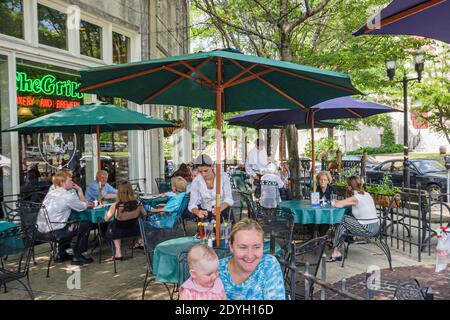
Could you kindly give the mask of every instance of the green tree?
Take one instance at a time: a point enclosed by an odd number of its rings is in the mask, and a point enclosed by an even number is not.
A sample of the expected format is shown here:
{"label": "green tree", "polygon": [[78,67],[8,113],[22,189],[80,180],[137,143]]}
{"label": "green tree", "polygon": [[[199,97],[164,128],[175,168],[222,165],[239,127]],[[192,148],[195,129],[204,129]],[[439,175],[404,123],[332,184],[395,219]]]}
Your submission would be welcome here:
{"label": "green tree", "polygon": [[419,121],[423,123],[428,123],[431,130],[445,137],[450,145],[450,82],[448,76],[444,77],[437,77],[429,80],[423,84],[420,85],[419,88],[415,94],[415,97],[422,105],[413,109]]}

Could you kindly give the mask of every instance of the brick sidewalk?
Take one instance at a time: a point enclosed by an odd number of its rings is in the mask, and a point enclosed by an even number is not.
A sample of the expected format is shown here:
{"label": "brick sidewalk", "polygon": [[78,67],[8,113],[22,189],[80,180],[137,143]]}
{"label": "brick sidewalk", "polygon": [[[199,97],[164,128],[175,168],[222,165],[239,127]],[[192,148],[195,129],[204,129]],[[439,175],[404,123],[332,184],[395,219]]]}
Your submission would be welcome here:
{"label": "brick sidewalk", "polygon": [[[434,300],[450,300],[450,269],[435,274],[435,264],[401,267],[393,268],[393,270],[385,269],[381,269],[381,289],[377,291],[372,291],[372,300],[388,300],[393,299],[394,293],[397,285],[415,278],[420,284],[422,288],[431,287],[434,295]],[[346,289],[350,292],[365,298],[367,297],[365,289],[366,275],[362,273],[347,279]],[[341,297],[332,292],[327,290],[326,296],[326,300],[345,300]],[[314,299],[320,300],[320,292],[314,293]],[[341,287],[341,281],[333,285],[340,289]]]}

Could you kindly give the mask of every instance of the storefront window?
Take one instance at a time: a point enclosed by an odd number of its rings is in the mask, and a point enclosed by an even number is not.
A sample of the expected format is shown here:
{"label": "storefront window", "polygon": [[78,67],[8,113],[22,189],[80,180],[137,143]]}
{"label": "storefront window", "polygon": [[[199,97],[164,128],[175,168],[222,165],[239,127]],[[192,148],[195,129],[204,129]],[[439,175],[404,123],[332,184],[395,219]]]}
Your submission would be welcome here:
{"label": "storefront window", "polygon": [[54,47],[61,49],[67,50],[67,36],[66,19],[67,15],[59,11],[40,4],[38,4],[38,19],[39,39],[39,43]]}
{"label": "storefront window", "polygon": [[[4,133],[0,135],[0,201],[9,200],[13,200],[6,196],[12,194],[12,185],[11,181],[12,177],[11,148],[11,141],[8,139],[10,134]],[[0,55],[0,116],[1,130],[8,128],[10,125],[10,117],[8,81],[8,61],[6,56]],[[0,207],[0,218],[5,217]]]}
{"label": "storefront window", "polygon": [[[116,187],[120,182],[129,180],[129,160],[130,156],[128,146],[128,131],[116,131],[114,132],[106,132],[100,134],[100,143],[101,155],[105,157],[102,161],[102,165],[109,173],[109,183]],[[127,109],[127,100],[119,98],[114,98],[98,96],[96,97],[101,101],[110,103]]]}
{"label": "storefront window", "polygon": [[102,58],[101,44],[102,36],[102,28],[98,26],[82,20],[80,22],[80,47],[81,51],[79,52],[83,55],[88,56],[95,58],[100,59]]}
{"label": "storefront window", "polygon": [[129,55],[130,53],[129,47],[130,43],[130,38],[121,34],[114,32],[113,33],[113,63],[119,64],[124,63],[126,63],[130,61]]}
{"label": "storefront window", "polygon": [[24,38],[23,8],[23,0],[0,0],[0,33],[19,38]]}
{"label": "storefront window", "polygon": [[[19,134],[20,181],[21,185],[20,190],[22,197],[40,192],[45,193],[51,184],[51,177],[60,167],[67,167],[73,170],[75,182],[82,184],[86,174],[82,170],[80,159],[84,150],[85,135],[73,133],[36,133],[32,134]],[[80,77],[76,71],[17,58],[16,75],[17,105],[18,123],[20,123],[67,108],[71,108],[83,103],[83,94],[76,92],[80,84]]]}

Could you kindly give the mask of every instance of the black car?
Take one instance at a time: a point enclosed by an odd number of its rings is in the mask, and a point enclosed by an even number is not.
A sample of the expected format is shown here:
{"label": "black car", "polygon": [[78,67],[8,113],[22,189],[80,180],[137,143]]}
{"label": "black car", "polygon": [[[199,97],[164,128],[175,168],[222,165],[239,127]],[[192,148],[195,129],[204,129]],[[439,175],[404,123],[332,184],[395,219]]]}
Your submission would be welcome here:
{"label": "black car", "polygon": [[[440,162],[436,160],[426,159],[415,159],[410,161],[410,180],[411,188],[416,188],[418,183],[420,183],[421,187],[428,190],[429,192],[438,193],[446,191],[447,183],[447,171],[444,165]],[[395,186],[401,187],[403,184],[403,159],[398,159],[394,160],[390,160],[383,162],[367,172],[367,181],[378,184],[382,181],[385,173],[390,173],[392,181]]]}

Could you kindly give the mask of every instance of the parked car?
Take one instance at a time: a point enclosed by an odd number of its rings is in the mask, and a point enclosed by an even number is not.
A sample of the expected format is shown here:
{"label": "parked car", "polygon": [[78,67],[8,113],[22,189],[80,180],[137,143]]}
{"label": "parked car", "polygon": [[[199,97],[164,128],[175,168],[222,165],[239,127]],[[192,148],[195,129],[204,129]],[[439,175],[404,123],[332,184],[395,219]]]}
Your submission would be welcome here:
{"label": "parked car", "polygon": [[[438,193],[446,191],[447,183],[447,171],[444,165],[440,161],[429,159],[415,159],[410,161],[410,183],[412,188],[416,188],[419,182],[423,189],[427,189],[431,193]],[[403,159],[397,159],[395,160],[391,160],[385,161],[368,171],[367,172],[367,180],[376,183],[380,183],[382,180],[385,173],[391,174],[393,185],[400,187],[403,185]]]}
{"label": "parked car", "polygon": [[[379,164],[380,162],[377,160],[372,156],[368,155],[366,165],[366,170],[372,169],[373,168]],[[362,155],[345,155],[342,157],[342,161],[359,161],[359,163],[362,159]]]}
{"label": "parked car", "polygon": [[40,152],[38,147],[36,146],[28,146],[25,152],[27,157],[29,158],[33,158],[38,157],[40,156]]}
{"label": "parked car", "polygon": [[102,151],[109,152],[113,152],[114,150],[112,142],[100,142],[100,150]]}

